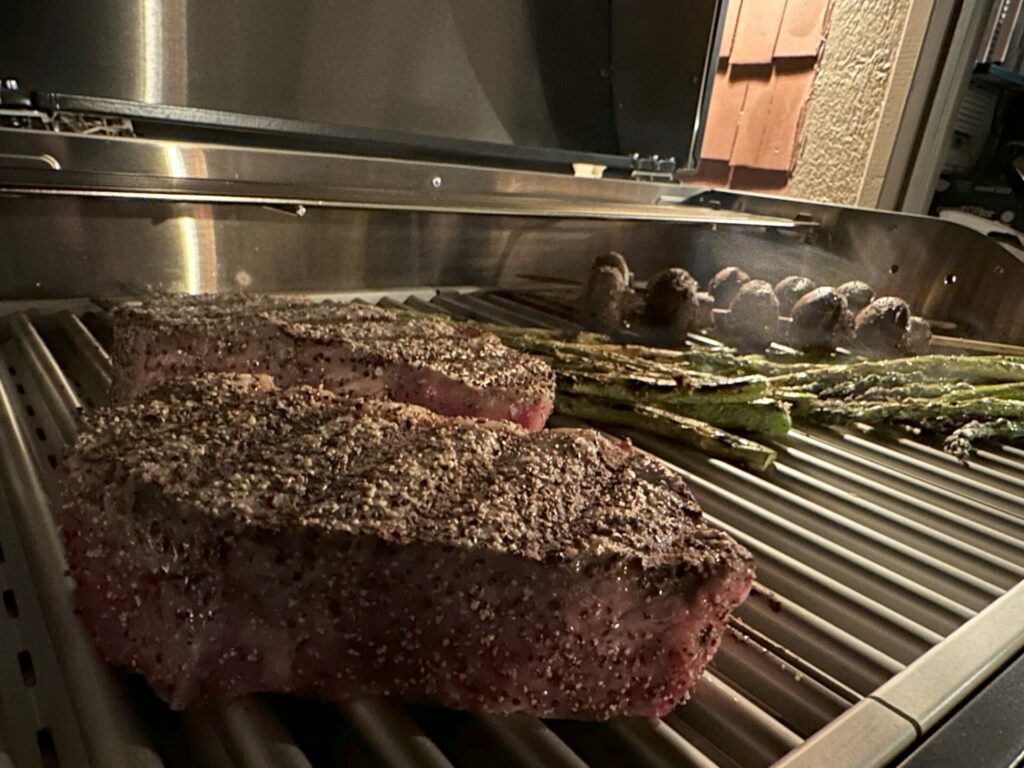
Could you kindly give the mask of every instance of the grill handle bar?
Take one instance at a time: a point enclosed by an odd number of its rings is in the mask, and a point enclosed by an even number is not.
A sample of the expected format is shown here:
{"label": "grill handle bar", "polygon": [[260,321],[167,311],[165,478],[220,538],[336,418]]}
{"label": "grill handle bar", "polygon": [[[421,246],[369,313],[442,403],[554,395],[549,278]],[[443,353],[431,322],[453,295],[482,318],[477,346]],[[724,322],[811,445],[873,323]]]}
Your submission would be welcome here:
{"label": "grill handle bar", "polygon": [[871,768],[887,764],[920,735],[929,731],[958,703],[976,689],[1001,666],[1024,647],[1024,585],[1022,581],[949,636],[946,641],[927,652],[873,693],[780,761],[776,767],[799,768],[827,765],[837,768]]}

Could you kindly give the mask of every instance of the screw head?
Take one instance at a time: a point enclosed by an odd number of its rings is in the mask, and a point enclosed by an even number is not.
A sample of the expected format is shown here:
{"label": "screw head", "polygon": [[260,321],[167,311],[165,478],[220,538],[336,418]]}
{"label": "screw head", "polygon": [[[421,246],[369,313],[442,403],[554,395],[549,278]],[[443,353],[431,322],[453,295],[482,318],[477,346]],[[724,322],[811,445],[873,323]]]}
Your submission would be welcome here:
{"label": "screw head", "polygon": [[437,189],[441,187],[443,182],[441,176],[434,176],[431,181],[431,184],[433,188]]}

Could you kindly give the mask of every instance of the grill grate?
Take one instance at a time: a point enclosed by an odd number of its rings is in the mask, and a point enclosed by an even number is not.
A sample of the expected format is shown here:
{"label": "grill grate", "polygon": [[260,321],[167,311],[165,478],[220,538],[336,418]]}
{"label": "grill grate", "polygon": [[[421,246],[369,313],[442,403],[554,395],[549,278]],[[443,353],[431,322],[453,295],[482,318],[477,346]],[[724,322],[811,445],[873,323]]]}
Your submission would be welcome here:
{"label": "grill grate", "polygon": [[[73,411],[102,402],[111,378],[105,315],[59,313],[7,316],[0,356],[0,585],[4,605],[0,617],[0,765],[53,766],[111,766],[209,765],[231,767],[331,765],[446,766],[489,764],[500,766],[747,766],[882,763],[897,754],[1024,641],[1024,593],[1017,586],[1024,572],[1024,451],[1007,447],[988,448],[966,467],[923,443],[849,431],[798,429],[776,445],[780,459],[770,472],[757,474],[647,435],[621,432],[683,474],[710,519],[754,551],[760,578],[749,601],[738,610],[719,653],[691,702],[663,720],[624,719],[602,724],[508,718],[402,706],[378,699],[337,706],[278,697],[251,697],[227,704],[204,703],[179,716],[170,713],[139,684],[99,665],[73,613],[51,507],[60,452],[74,431]],[[409,296],[403,306],[461,317],[575,330],[571,312],[532,293],[443,293],[429,301]],[[955,658],[958,674],[936,676],[928,671]],[[388,296],[380,303],[402,307],[401,296]]]}

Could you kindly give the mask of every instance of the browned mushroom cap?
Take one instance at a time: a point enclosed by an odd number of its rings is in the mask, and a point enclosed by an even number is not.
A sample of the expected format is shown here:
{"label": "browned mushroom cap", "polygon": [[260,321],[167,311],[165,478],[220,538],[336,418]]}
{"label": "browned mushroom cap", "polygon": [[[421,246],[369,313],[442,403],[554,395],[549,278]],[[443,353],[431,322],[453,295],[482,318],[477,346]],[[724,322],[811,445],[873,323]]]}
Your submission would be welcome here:
{"label": "browned mushroom cap", "polygon": [[912,317],[909,324],[908,352],[913,355],[922,355],[930,353],[932,338],[932,331],[930,323],[922,317]]}
{"label": "browned mushroom cap", "polygon": [[742,270],[736,267],[726,267],[718,272],[711,280],[708,285],[708,292],[714,296],[716,308],[728,308],[736,297],[741,286],[751,280],[750,276]]}
{"label": "browned mushroom cap", "polygon": [[624,311],[624,299],[628,289],[622,271],[613,266],[595,266],[592,270],[586,286],[581,297],[580,311],[583,318],[593,322],[604,329],[617,330],[622,326]]}
{"label": "browned mushroom cap", "polygon": [[874,301],[858,313],[855,320],[856,347],[861,353],[871,356],[880,357],[899,356],[908,353],[909,333],[911,314],[908,304],[898,297],[882,297]]}
{"label": "browned mushroom cap", "polygon": [[622,274],[626,285],[632,284],[632,275],[625,257],[619,252],[612,251],[595,257],[591,267],[591,273],[602,266],[610,266],[619,270]]}
{"label": "browned mushroom cap", "polygon": [[821,287],[807,293],[798,300],[792,310],[788,338],[790,344],[798,349],[816,352],[829,352],[839,346],[848,342],[852,333],[853,317],[849,311],[845,299],[832,287]]}
{"label": "browned mushroom cap", "polygon": [[846,301],[851,312],[856,314],[869,305],[875,298],[875,292],[866,282],[855,280],[841,284],[836,290]]}
{"label": "browned mushroom cap", "polygon": [[745,348],[763,348],[773,340],[778,330],[779,303],[771,284],[762,280],[750,280],[741,286],[729,308],[729,313],[723,317],[722,329],[732,343]]}
{"label": "browned mushroom cap", "polygon": [[691,326],[697,310],[697,294],[699,290],[697,282],[684,268],[670,268],[658,273],[648,284],[646,301],[645,318],[652,326],[666,326],[675,322],[682,314],[689,318]]}
{"label": "browned mushroom cap", "polygon": [[794,275],[782,279],[775,285],[774,290],[780,304],[780,313],[787,316],[791,314],[793,308],[799,299],[817,287],[815,283],[809,279],[801,276]]}

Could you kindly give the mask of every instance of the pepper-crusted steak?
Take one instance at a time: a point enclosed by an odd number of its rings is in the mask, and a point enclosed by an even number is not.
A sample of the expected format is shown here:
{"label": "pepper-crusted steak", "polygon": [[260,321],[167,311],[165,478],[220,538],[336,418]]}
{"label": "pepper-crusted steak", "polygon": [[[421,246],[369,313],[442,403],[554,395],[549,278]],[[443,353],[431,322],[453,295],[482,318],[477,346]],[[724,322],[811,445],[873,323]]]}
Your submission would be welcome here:
{"label": "pepper-crusted steak", "polygon": [[553,408],[554,377],[546,362],[506,347],[496,336],[458,327],[437,318],[400,316],[383,308],[364,304],[296,301],[249,294],[229,294],[212,296],[164,296],[115,309],[112,356],[114,364],[113,398],[124,401],[165,380],[207,372],[270,373],[281,386],[321,385],[333,391],[418,404],[442,414],[513,421],[532,431],[542,428]]}
{"label": "pepper-crusted steak", "polygon": [[106,660],[139,671],[173,707],[183,707],[199,695],[275,691],[342,699],[374,694],[501,713],[527,712],[542,716],[604,718],[618,714],[659,716],[684,701],[719,644],[722,627],[752,585],[752,557],[726,534],[702,522],[699,508],[683,481],[642,452],[590,430],[556,429],[532,433],[508,423],[445,418],[413,405],[341,397],[307,387],[275,391],[269,377],[207,375],[191,382],[171,382],[154,398],[89,413],[63,472],[62,528],[82,617]]}

